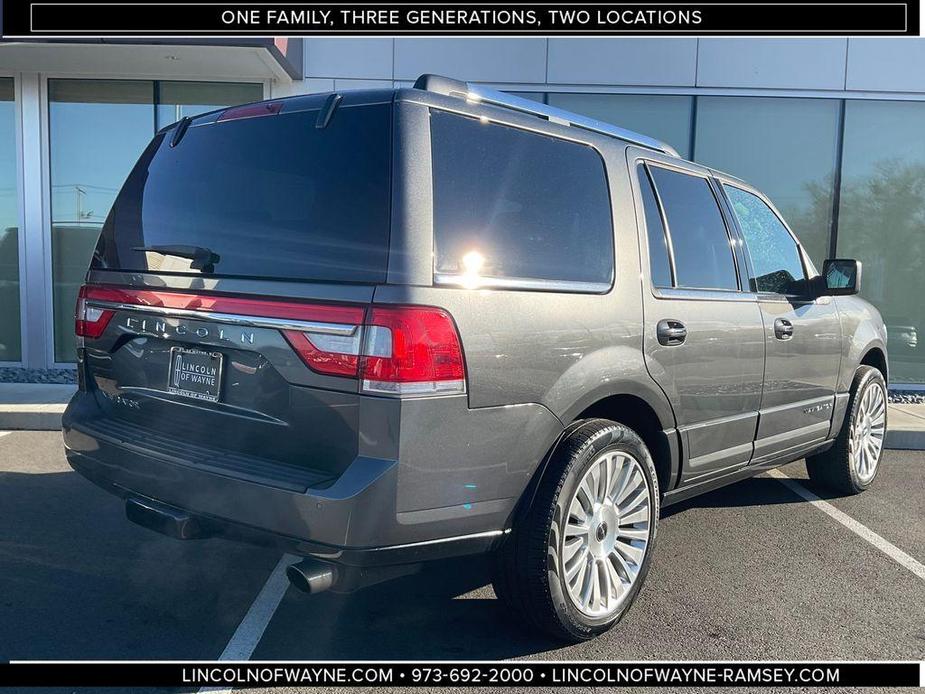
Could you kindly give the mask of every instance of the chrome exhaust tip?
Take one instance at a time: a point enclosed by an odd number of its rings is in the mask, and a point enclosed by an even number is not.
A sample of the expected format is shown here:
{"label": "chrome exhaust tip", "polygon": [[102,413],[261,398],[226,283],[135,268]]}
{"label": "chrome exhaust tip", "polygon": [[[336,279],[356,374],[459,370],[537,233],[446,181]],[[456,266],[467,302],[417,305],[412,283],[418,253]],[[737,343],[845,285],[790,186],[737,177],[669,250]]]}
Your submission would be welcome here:
{"label": "chrome exhaust tip", "polygon": [[286,575],[292,585],[303,592],[310,594],[315,594],[323,592],[331,588],[335,578],[335,570],[333,566],[311,558],[307,558],[295,564],[287,566]]}

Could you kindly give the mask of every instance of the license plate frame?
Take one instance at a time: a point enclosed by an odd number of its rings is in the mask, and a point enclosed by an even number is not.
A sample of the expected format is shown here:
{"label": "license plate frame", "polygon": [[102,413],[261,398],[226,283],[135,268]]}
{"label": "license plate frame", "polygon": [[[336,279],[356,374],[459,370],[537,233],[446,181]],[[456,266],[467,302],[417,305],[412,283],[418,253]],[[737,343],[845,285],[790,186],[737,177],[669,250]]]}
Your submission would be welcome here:
{"label": "license plate frame", "polygon": [[[216,351],[209,351],[175,346],[170,349],[169,367],[167,377],[167,393],[195,400],[210,402],[219,402],[221,397],[224,355]],[[202,367],[198,369],[185,369],[184,364]]]}

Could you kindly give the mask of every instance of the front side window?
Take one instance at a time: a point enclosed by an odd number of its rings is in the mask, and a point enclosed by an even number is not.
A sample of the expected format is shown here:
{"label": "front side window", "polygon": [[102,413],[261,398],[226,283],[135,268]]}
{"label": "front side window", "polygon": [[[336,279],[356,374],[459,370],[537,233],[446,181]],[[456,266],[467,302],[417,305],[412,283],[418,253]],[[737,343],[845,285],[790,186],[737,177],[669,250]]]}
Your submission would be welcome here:
{"label": "front side window", "polygon": [[788,294],[796,292],[795,282],[806,279],[798,246],[779,218],[761,198],[745,190],[732,186],[724,187],[742,232],[755,277],[753,281],[755,291]]}
{"label": "front side window", "polygon": [[611,206],[603,162],[599,154],[589,146],[440,111],[431,112],[434,201],[435,272],[438,280],[467,286],[490,285],[493,280],[524,281],[589,283],[589,291],[602,291],[611,286],[614,260]]}
{"label": "front side window", "polygon": [[650,169],[666,217],[673,253],[676,277],[676,286],[682,288],[738,290],[737,277],[731,244],[721,212],[708,180],[700,176],[675,171],[652,165]]}

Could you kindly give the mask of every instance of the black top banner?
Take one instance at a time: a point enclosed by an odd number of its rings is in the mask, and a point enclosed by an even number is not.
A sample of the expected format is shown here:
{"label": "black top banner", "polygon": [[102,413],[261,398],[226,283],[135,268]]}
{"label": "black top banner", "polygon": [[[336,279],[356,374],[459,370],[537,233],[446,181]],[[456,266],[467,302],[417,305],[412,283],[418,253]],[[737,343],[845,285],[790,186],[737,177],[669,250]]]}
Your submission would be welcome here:
{"label": "black top banner", "polygon": [[358,662],[189,662],[28,662],[0,663],[0,687],[139,687],[231,687],[238,689],[262,687],[385,687],[515,687],[520,690],[536,687],[654,686],[675,688],[747,686],[774,687],[918,687],[921,664],[914,662],[766,662],[667,663],[661,662],[618,663],[608,662]]}
{"label": "black top banner", "polygon": [[103,2],[28,2],[4,0],[2,29],[4,37],[30,38],[166,36],[401,35],[663,35],[919,35],[919,2],[875,2],[757,3],[715,2],[700,3],[436,4],[376,3],[363,4],[213,2],[209,3]]}

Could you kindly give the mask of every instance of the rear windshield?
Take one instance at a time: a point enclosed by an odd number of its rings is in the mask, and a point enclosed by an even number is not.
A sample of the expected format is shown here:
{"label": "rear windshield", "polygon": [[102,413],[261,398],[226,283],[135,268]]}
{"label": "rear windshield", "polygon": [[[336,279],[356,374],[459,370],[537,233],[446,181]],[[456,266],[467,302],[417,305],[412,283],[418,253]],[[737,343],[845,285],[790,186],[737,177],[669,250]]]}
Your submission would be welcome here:
{"label": "rear windshield", "polygon": [[93,268],[190,274],[363,282],[384,282],[387,266],[390,204],[391,110],[390,104],[339,107],[326,127],[316,128],[318,110],[242,119],[190,127],[175,148],[170,146],[173,130],[156,136],[130,174],[105,222],[93,263]]}

